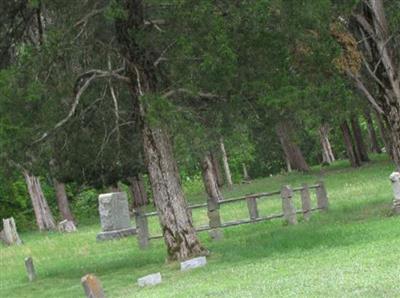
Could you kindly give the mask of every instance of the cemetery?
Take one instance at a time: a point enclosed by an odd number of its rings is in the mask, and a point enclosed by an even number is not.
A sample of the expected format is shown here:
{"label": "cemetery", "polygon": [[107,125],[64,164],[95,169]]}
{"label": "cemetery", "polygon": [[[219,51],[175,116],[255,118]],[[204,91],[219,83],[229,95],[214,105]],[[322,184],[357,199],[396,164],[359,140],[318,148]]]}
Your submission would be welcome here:
{"label": "cemetery", "polygon": [[200,0],[3,0],[0,6],[0,298],[92,298],[171,297],[400,297],[400,0]]}
{"label": "cemetery", "polygon": [[[379,159],[362,169],[355,171],[340,162],[333,170],[325,172],[324,180],[329,200],[329,209],[325,212],[319,212],[309,217],[303,208],[302,191],[298,190],[294,202],[295,208],[301,211],[297,216],[298,225],[286,225],[281,217],[272,221],[263,221],[223,228],[223,238],[219,241],[214,241],[207,232],[198,234],[211,250],[206,266],[181,273],[181,264],[173,265],[166,263],[162,240],[152,239],[145,250],[141,249],[136,234],[113,240],[97,241],[96,236],[104,229],[100,222],[92,226],[79,228],[75,233],[54,232],[33,234],[19,233],[22,245],[0,247],[3,265],[7,267],[7,276],[3,271],[1,293],[10,297],[36,297],[35,293],[40,292],[42,297],[68,297],[72,295],[82,298],[89,289],[83,278],[86,274],[92,274],[94,281],[89,282],[92,287],[98,288],[105,297],[175,297],[198,294],[199,296],[235,293],[260,293],[276,295],[294,293],[298,295],[312,295],[323,289],[331,288],[338,280],[337,272],[328,269],[341,267],[340,272],[353,276],[340,281],[346,294],[354,293],[354,284],[367,284],[371,273],[386,277],[379,284],[386,289],[388,295],[396,293],[396,265],[380,267],[381,262],[397,258],[397,252],[393,248],[399,236],[398,219],[390,215],[397,202],[395,178],[385,175],[391,168],[387,161]],[[257,180],[225,191],[225,197],[243,197],[250,192],[259,193],[263,190],[276,190],[283,184],[299,185],[303,181],[312,186],[317,177],[312,174],[292,174]],[[294,274],[291,282],[297,286],[304,278],[311,279],[317,275],[327,283],[319,288],[309,287],[301,289],[288,285],[281,285],[279,281],[285,274],[286,268],[292,268]],[[238,205],[227,203],[225,212],[221,209],[221,217],[229,221],[250,215],[246,201],[239,201]],[[258,201],[259,215],[266,210],[273,212],[283,211],[279,191],[275,200],[267,200],[265,205]],[[200,225],[208,225],[207,212],[200,214],[201,208],[193,209],[194,220]],[[155,234],[158,230],[156,217],[149,216],[148,228]],[[261,289],[262,280],[256,277],[261,274],[268,276],[270,286]],[[317,208],[317,195],[310,195],[312,205],[308,209]],[[375,293],[373,288],[366,287],[362,291],[367,296]],[[368,262],[360,252],[366,247],[368,251]],[[135,216],[131,215],[131,226],[135,226]],[[310,270],[304,273],[301,269],[311,265]],[[61,279],[59,284],[53,279],[57,276]],[[348,255],[350,247],[354,253]],[[359,267],[352,267],[355,261]],[[195,201],[190,205],[201,204]],[[246,278],[253,276],[253,281]],[[193,288],[190,283],[197,283]],[[236,286],[243,285],[241,290]],[[334,295],[340,293],[333,290]]]}

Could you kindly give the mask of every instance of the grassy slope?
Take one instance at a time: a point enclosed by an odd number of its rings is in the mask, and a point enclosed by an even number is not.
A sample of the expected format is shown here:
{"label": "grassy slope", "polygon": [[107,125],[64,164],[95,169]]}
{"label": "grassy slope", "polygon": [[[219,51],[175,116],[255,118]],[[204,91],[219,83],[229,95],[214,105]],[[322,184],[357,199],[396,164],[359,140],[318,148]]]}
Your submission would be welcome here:
{"label": "grassy slope", "polygon": [[[283,226],[281,220],[246,225],[225,229],[225,239],[217,243],[209,242],[206,232],[200,234],[202,241],[212,252],[207,267],[184,273],[179,272],[177,264],[166,264],[164,247],[162,241],[154,241],[150,250],[139,252],[135,239],[131,238],[113,242],[95,243],[95,237],[99,226],[81,227],[79,233],[71,235],[29,233],[21,235],[26,244],[20,247],[0,248],[1,261],[0,276],[0,297],[84,297],[79,281],[81,276],[89,272],[95,273],[102,281],[108,297],[256,297],[269,296],[302,297],[330,296],[394,297],[400,295],[400,284],[398,280],[400,272],[400,217],[390,217],[391,190],[388,178],[393,166],[383,160],[377,160],[359,170],[348,169],[342,161],[322,173],[317,168],[309,175],[294,174],[278,176],[256,180],[252,184],[236,186],[227,196],[279,189],[280,185],[287,183],[297,186],[304,182],[312,182],[322,175],[326,182],[332,210],[325,214],[313,214],[310,223],[301,222],[296,226]],[[161,270],[164,280],[163,284],[152,288],[139,289],[135,282],[138,277]],[[31,284],[27,282],[24,270],[23,259],[29,255],[33,256],[39,276],[38,280]],[[222,215],[225,220],[247,216],[245,205],[237,204],[222,207]],[[275,213],[280,207],[279,200],[261,202],[261,214]],[[205,213],[195,212],[195,223],[200,224],[206,221]],[[199,194],[190,196],[196,202],[203,200],[203,196]],[[154,223],[153,232],[157,230]]]}

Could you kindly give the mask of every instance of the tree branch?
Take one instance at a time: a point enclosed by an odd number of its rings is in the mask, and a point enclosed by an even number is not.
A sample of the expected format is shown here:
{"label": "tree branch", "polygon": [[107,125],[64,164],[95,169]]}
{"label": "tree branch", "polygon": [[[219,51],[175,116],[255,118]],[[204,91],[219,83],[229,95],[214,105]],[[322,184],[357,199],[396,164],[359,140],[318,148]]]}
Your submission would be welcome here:
{"label": "tree branch", "polygon": [[384,113],[381,107],[378,105],[376,100],[375,99],[368,90],[358,76],[353,74],[348,70],[346,70],[346,74],[355,81],[356,85],[357,88],[366,96],[368,100],[372,105],[380,114],[384,114]]}
{"label": "tree branch", "polygon": [[44,140],[48,137],[51,133],[67,123],[68,121],[74,114],[78,105],[79,105],[80,99],[83,93],[88,87],[90,83],[96,76],[95,74],[92,74],[85,82],[82,86],[82,87],[77,90],[74,101],[69,112],[67,116],[57,123],[51,130],[51,131],[44,132],[40,138],[33,142],[33,144],[35,144]]}

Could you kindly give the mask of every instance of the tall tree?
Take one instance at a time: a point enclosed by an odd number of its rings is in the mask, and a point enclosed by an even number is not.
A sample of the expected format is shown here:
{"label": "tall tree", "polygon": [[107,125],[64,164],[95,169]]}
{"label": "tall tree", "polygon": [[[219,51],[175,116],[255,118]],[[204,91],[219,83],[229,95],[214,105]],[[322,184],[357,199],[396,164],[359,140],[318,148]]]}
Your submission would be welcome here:
{"label": "tall tree", "polygon": [[142,0],[119,0],[118,2],[123,10],[123,15],[115,18],[115,26],[117,38],[120,47],[120,52],[126,63],[125,70],[129,79],[128,84],[135,110],[140,116],[140,124],[143,141],[144,153],[156,207],[158,211],[164,238],[170,260],[183,260],[206,252],[198,240],[192,221],[191,214],[186,202],[182,189],[176,163],[173,154],[170,139],[164,127],[159,122],[155,125],[151,123],[147,116],[147,110],[143,103],[146,99],[160,92],[163,75],[155,66],[157,56],[153,49],[142,44],[138,37],[132,36],[131,32],[142,32],[146,31],[144,4]]}
{"label": "tall tree", "polygon": [[347,31],[341,30],[338,24],[332,32],[344,50],[343,54],[338,63],[341,68],[353,81],[355,85],[370,103],[372,107],[386,119],[390,133],[390,152],[396,165],[400,170],[400,71],[398,53],[397,49],[400,42],[399,36],[395,32],[399,23],[400,18],[398,13],[392,13],[389,20],[388,15],[389,11],[398,12],[396,1],[371,0],[364,0],[359,3],[354,10],[349,22],[347,24]]}
{"label": "tall tree", "polygon": [[381,153],[381,149],[379,145],[378,139],[375,128],[374,123],[372,118],[371,113],[369,109],[366,109],[364,112],[364,116],[367,126],[368,133],[370,144],[370,148],[373,153]]}
{"label": "tall tree", "polygon": [[285,122],[279,122],[276,127],[276,131],[281,143],[286,159],[288,163],[288,168],[290,164],[290,168],[300,171],[309,171],[310,169],[299,147],[293,140],[292,132],[290,126]]}

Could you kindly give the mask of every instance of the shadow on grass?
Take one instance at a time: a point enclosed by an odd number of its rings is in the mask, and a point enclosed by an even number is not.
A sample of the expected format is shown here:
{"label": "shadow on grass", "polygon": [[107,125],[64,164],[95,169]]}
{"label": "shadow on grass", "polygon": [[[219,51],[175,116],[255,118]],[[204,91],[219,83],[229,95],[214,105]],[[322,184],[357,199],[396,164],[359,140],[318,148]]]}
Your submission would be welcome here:
{"label": "shadow on grass", "polygon": [[230,262],[252,260],[256,258],[275,257],[289,254],[294,251],[308,252],[317,249],[327,249],[341,247],[348,247],[392,237],[396,235],[400,236],[400,231],[391,222],[396,219],[387,216],[390,205],[378,200],[370,202],[361,208],[355,205],[339,208],[322,214],[314,214],[310,222],[301,221],[297,226],[284,226],[282,221],[266,222],[237,227],[225,230],[225,238],[222,242],[210,244],[211,249],[223,259]]}
{"label": "shadow on grass", "polygon": [[[209,242],[207,233],[204,232],[200,234],[203,244],[211,250],[211,260],[218,260],[231,266],[235,262],[252,262],[256,259],[281,257],[294,251],[307,252],[317,249],[328,249],[338,247],[348,247],[378,240],[393,232],[390,228],[390,218],[383,216],[387,212],[389,205],[383,204],[381,200],[375,200],[361,206],[352,204],[321,213],[314,213],[309,223],[301,220],[297,226],[284,226],[282,220],[277,220],[228,228],[224,230],[225,238],[220,242]],[[164,269],[173,268],[178,269],[178,264],[165,264],[165,248],[161,239],[153,241],[149,250],[139,251],[134,243],[135,239],[128,240],[132,245],[132,251],[118,252],[118,242],[113,243],[115,247],[114,256],[104,256],[83,258],[74,266],[69,266],[67,270],[61,269],[58,262],[57,266],[47,268],[45,277],[54,278],[58,276],[65,278],[75,278],[91,272],[100,276],[120,272],[142,272],[159,271],[162,265]],[[383,223],[385,232],[383,234],[379,227]],[[106,245],[104,249],[110,249]]]}

